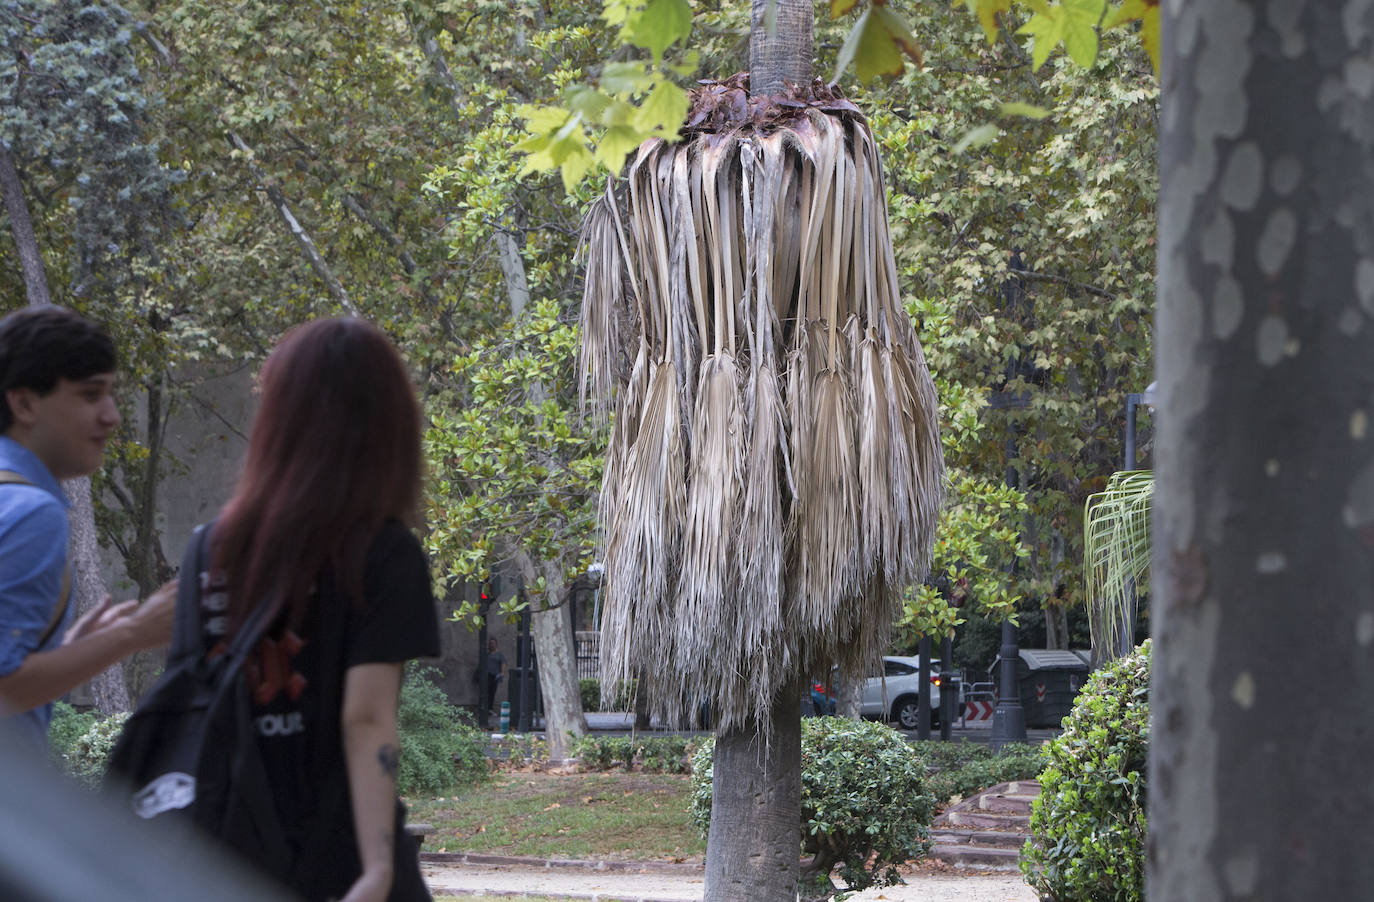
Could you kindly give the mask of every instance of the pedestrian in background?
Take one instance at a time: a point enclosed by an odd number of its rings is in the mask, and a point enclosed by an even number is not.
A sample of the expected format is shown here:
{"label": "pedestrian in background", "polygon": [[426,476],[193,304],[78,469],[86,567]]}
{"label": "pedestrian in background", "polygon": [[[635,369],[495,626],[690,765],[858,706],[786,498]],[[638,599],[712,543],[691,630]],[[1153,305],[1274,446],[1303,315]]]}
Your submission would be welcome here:
{"label": "pedestrian in background", "polygon": [[498,650],[498,644],[496,638],[489,638],[488,643],[486,687],[486,705],[488,716],[494,715],[495,696],[500,683],[504,677],[505,663],[504,657]]}

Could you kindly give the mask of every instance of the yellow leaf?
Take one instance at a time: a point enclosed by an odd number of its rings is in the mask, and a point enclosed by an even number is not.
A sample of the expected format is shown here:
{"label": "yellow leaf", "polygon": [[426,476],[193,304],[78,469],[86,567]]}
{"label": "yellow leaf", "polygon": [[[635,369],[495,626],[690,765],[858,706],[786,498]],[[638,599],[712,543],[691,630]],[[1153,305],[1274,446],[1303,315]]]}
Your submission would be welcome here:
{"label": "yellow leaf", "polygon": [[997,14],[1011,11],[1011,0],[970,0],[976,7],[976,12],[987,39],[990,44],[995,41],[998,30]]}
{"label": "yellow leaf", "polygon": [[832,18],[837,19],[852,10],[857,3],[857,0],[831,0],[830,5],[830,11]]}

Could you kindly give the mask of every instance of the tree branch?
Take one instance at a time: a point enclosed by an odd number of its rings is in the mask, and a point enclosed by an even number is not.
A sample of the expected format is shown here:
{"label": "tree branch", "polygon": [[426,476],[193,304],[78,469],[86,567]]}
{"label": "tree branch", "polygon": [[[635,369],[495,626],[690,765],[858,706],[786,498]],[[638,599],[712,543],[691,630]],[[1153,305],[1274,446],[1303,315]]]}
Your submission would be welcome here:
{"label": "tree branch", "polygon": [[1115,293],[1084,283],[1053,275],[1010,268],[1009,273],[1016,278],[1028,281],[1050,282],[1064,285],[1086,293],[1106,299],[1115,300],[1117,296]]}
{"label": "tree branch", "polygon": [[52,304],[44,267],[15,161],[7,144],[0,139],[0,189],[11,226],[11,233],[16,245],[28,301],[31,306],[44,306]]}
{"label": "tree branch", "polygon": [[354,314],[358,312],[347,293],[322,256],[310,235],[301,225],[292,212],[283,192],[267,174],[253,162],[253,151],[233,129],[228,129],[227,134],[231,144],[245,155],[245,164],[262,186],[273,206],[317,276],[322,280],[337,303],[347,311]]}

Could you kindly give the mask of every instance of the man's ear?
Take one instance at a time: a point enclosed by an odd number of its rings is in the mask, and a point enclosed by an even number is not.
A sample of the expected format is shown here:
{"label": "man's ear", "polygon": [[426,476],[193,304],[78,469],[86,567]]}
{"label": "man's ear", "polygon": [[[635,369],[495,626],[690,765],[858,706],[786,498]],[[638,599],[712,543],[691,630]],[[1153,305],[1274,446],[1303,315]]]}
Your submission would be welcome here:
{"label": "man's ear", "polygon": [[39,396],[32,388],[13,388],[5,391],[5,396],[14,424],[26,427],[31,427],[37,419],[36,407]]}

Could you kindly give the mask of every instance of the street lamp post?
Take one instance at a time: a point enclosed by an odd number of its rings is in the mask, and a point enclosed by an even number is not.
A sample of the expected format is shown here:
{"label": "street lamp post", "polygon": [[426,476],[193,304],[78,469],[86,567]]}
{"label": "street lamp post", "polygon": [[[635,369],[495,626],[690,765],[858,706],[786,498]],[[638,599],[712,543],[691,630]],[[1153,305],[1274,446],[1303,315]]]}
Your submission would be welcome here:
{"label": "street lamp post", "polygon": [[[1010,743],[1025,742],[1027,738],[1024,709],[1021,703],[1016,678],[1016,668],[1019,658],[1019,651],[1015,627],[1009,618],[1002,621],[1002,637],[1000,650],[999,687],[997,704],[994,713],[990,741],[991,748],[995,751]],[[1019,477],[1014,464],[1016,456],[1016,446],[1014,438],[1007,441],[1008,463],[1005,480],[1008,487],[1019,488]],[[1011,573],[1015,574],[1014,560]]]}

